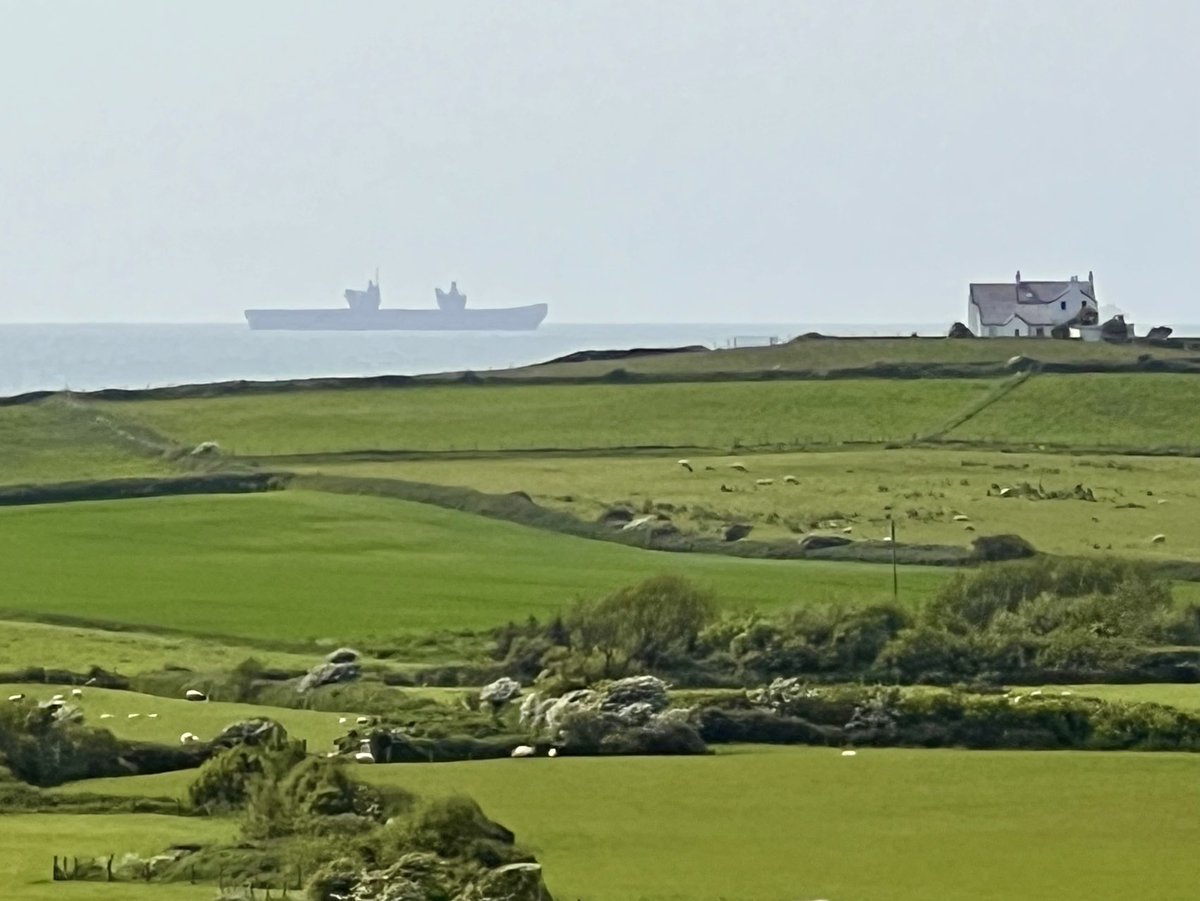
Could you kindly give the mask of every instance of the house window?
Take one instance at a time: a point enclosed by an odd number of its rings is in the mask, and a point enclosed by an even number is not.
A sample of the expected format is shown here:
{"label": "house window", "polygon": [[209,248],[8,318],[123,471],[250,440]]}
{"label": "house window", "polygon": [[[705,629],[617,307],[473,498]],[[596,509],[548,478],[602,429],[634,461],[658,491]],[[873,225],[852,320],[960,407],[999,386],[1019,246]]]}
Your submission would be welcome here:
{"label": "house window", "polygon": [[1060,307],[1062,310],[1066,310],[1067,306],[1066,301],[1061,301],[1060,303]]}

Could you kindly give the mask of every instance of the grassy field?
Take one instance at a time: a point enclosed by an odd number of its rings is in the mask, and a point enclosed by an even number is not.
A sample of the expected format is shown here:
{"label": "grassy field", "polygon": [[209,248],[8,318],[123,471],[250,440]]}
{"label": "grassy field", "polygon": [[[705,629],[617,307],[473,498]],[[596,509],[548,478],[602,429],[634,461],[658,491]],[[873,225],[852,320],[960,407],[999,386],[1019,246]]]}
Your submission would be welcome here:
{"label": "grassy field", "polygon": [[145,401],[95,404],[108,415],[142,424],[185,444],[215,439],[229,452],[250,456],[382,449],[447,450],[664,446],[734,447],[740,444],[797,444],[904,439],[938,426],[963,408],[987,396],[995,382],[978,380],[717,383],[705,384],[546,386],[468,386],[322,391],[192,400]]}
{"label": "grassy field", "polygon": [[0,814],[0,879],[4,898],[14,901],[193,901],[211,901],[215,894],[214,886],[77,883],[55,883],[50,880],[52,858],[55,854],[84,857],[133,852],[142,855],[159,852],[174,843],[222,841],[231,839],[236,828],[232,822],[212,819],[182,818],[143,814],[117,815]]}
{"label": "grassy field", "polygon": [[[776,608],[804,602],[872,600],[890,594],[890,572],[884,567],[861,564],[762,561],[654,552],[565,536],[424,505],[372,498],[290,491],[248,496],[201,496],[0,509],[0,543],[6,550],[5,576],[0,586],[0,608],[30,614],[53,614],[251,639],[356,641],[440,629],[482,628],[533,615],[549,618],[579,597],[593,596],[660,572],[681,573],[714,590],[725,605]],[[917,599],[945,578],[945,572],[908,567],[903,574],[908,597]]]}
{"label": "grassy field", "polygon": [[366,778],[428,794],[466,792],[533,849],[545,867],[550,890],[559,898],[587,901],[784,901],[819,898],[865,901],[927,901],[931,898],[970,898],[974,901],[1090,901],[1128,897],[1175,901],[1195,898],[1194,848],[1200,840],[1200,755],[867,750],[848,760],[832,749],[754,748],[702,758],[548,759],[366,768]]}
{"label": "grassy field", "polygon": [[[1075,555],[1118,555],[1151,559],[1200,559],[1200,532],[1192,526],[1200,517],[1200,459],[1017,454],[984,451],[899,449],[752,455],[739,457],[689,455],[693,473],[677,464],[678,455],[611,458],[551,457],[413,461],[319,465],[312,468],[338,474],[389,477],[449,485],[463,485],[490,492],[526,491],[539,503],[591,520],[614,504],[670,504],[672,519],[685,530],[713,534],[735,520],[755,524],[754,538],[793,538],[796,525],[809,531],[850,526],[857,537],[879,538],[888,533],[888,515],[896,515],[899,539],[903,542],[966,545],[977,534],[1018,533],[1046,552]],[[990,486],[1009,487],[1024,482],[1053,491],[1082,485],[1092,490],[1097,501],[1006,498]],[[730,462],[744,462],[748,474],[729,469]],[[1157,533],[1168,537],[1163,544],[1150,542]],[[760,478],[774,479],[771,485],[756,485]],[[969,516],[970,522],[954,521],[956,515]],[[790,474],[799,484],[783,481]]]}
{"label": "grassy field", "polygon": [[[231,723],[257,717],[267,717],[280,722],[293,737],[307,740],[311,752],[322,753],[331,749],[334,738],[345,733],[350,726],[339,724],[339,718],[345,717],[353,721],[356,711],[330,712],[216,702],[197,703],[131,692],[85,687],[81,698],[70,701],[82,709],[88,726],[107,729],[120,738],[176,745],[181,734],[190,730],[204,740],[210,739]],[[43,702],[58,693],[70,696],[71,686],[16,684],[0,684],[0,693],[3,697],[20,692]],[[102,714],[112,714],[111,718],[102,719]]]}
{"label": "grassy field", "polygon": [[1200,684],[1152,684],[1098,684],[1039,686],[1044,690],[1050,692],[1059,692],[1065,689],[1071,690],[1080,695],[1099,698],[1105,700],[1163,704],[1200,713]]}
{"label": "grassy field", "polygon": [[801,340],[777,346],[719,350],[715,352],[649,356],[624,360],[542,365],[488,374],[526,377],[600,377],[619,367],[635,373],[660,374],[691,374],[785,370],[831,371],[869,367],[880,362],[914,364],[1004,363],[1015,355],[1025,355],[1044,362],[1077,363],[1092,362],[1107,363],[1132,361],[1149,350],[1156,358],[1196,357],[1196,353],[1128,345],[1055,341],[1032,341],[1014,338],[979,341],[936,339],[881,338],[877,339],[835,339]]}
{"label": "grassy field", "polygon": [[82,668],[96,666],[128,676],[157,671],[169,666],[205,671],[230,670],[249,658],[255,658],[265,666],[292,669],[307,668],[313,664],[313,653],[301,654],[285,652],[250,644],[231,643],[176,635],[164,635],[135,631],[115,631],[9,620],[0,622],[0,671],[30,666],[78,671]]}
{"label": "grassy field", "polygon": [[1200,405],[1200,377],[1189,375],[1143,374],[1091,374],[1034,377],[950,432],[946,438],[1033,444],[1048,443],[1075,446],[1200,448],[1200,418],[1193,413]]}
{"label": "grassy field", "polygon": [[59,399],[40,403],[0,408],[0,485],[161,474],[172,471],[168,463],[96,419],[94,414],[68,405]]}

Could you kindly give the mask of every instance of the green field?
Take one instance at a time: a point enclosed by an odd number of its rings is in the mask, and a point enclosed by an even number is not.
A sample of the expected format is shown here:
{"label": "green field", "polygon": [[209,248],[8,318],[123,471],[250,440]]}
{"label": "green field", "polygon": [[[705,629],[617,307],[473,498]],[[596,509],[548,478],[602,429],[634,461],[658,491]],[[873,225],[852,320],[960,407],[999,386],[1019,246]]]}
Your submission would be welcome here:
{"label": "green field", "polygon": [[50,880],[52,859],[55,854],[83,857],[130,853],[145,855],[160,852],[173,843],[224,841],[233,837],[235,825],[225,820],[147,815],[0,814],[0,884],[5,898],[14,901],[203,901],[212,901],[216,891],[213,886],[179,884],[150,886],[127,883],[57,883]]}
{"label": "green field", "polygon": [[[890,572],[884,567],[861,564],[765,561],[654,552],[556,534],[429,506],[384,499],[289,491],[247,496],[198,496],[0,509],[0,542],[6,549],[6,572],[0,588],[0,608],[35,615],[53,614],[251,639],[354,641],[442,629],[484,628],[531,615],[550,618],[580,597],[593,596],[660,572],[682,573],[713,589],[726,605],[770,609],[804,602],[872,600],[890,594]],[[904,571],[910,598],[922,597],[945,576],[944,572],[914,567]]]}
{"label": "green field", "polygon": [[125,437],[103,421],[98,421],[94,411],[57,400],[0,408],[0,485],[159,474],[171,471],[169,464],[144,445]]}
{"label": "green field", "polygon": [[245,456],[324,453],[357,450],[474,450],[481,449],[673,447],[819,443],[905,439],[939,425],[992,390],[995,381],[979,380],[784,382],[636,385],[452,386],[393,389],[353,389],[179,400],[147,401],[94,404],[107,414],[147,426],[186,445],[214,439],[227,451]]}
{"label": "green field", "polygon": [[1090,374],[1034,377],[949,433],[946,438],[1017,444],[1054,444],[1085,447],[1140,448],[1165,447],[1200,448],[1200,417],[1194,414],[1200,406],[1200,376],[1171,374]]}
{"label": "green field", "polygon": [[[198,703],[131,692],[85,687],[81,698],[70,701],[83,710],[87,725],[108,730],[119,738],[175,745],[183,732],[192,732],[203,740],[209,740],[230,724],[255,717],[268,717],[281,723],[293,737],[308,740],[310,752],[321,753],[330,750],[334,738],[344,734],[350,726],[338,723],[341,717],[353,721],[356,711],[332,712],[215,702]],[[70,695],[72,686],[30,684],[0,684],[0,697],[19,692],[39,701],[46,701],[56,694]],[[105,714],[112,714],[110,719],[101,718]]]}
{"label": "green field", "polygon": [[[1154,559],[1200,559],[1200,532],[1192,526],[1200,517],[1200,459],[1016,454],[980,451],[900,449],[710,457],[691,453],[692,473],[678,464],[676,456],[607,458],[541,457],[316,465],[321,472],[393,478],[471,487],[491,493],[525,491],[543,506],[567,510],[589,521],[614,504],[669,503],[672,520],[685,530],[716,534],[732,521],[755,524],[754,538],[773,539],[796,537],[792,530],[797,522],[808,532],[851,527],[858,538],[881,538],[888,533],[888,515],[896,516],[898,539],[904,543],[966,545],[977,534],[1019,533],[1042,551],[1070,555],[1118,555]],[[1097,501],[1005,498],[990,486],[1009,487],[1024,482],[1059,491],[1081,484],[1091,489]],[[747,474],[728,468],[732,461],[746,464]],[[1158,533],[1167,536],[1163,544],[1150,542]],[[772,485],[755,484],[761,477],[773,479]],[[968,515],[970,522],[954,521],[956,515]],[[790,474],[799,484],[784,482]],[[837,520],[827,527],[812,525]]]}
{"label": "green field", "polygon": [[865,901],[927,901],[932,898],[969,898],[973,901],[1094,901],[1099,898],[1153,898],[1157,901],[1195,899],[1194,850],[1200,839],[1200,756],[1175,754],[980,752],[869,749],[848,760],[833,749],[782,749],[755,747],[704,758],[543,759],[364,768],[367,778],[427,794],[466,792],[538,854],[555,897],[583,901],[784,901],[819,898]]}
{"label": "green field", "polygon": [[1012,338],[975,341],[931,338],[914,340],[908,338],[804,339],[776,346],[725,349],[709,353],[691,353],[649,356],[617,360],[541,365],[487,373],[491,376],[540,377],[600,377],[620,367],[632,373],[696,375],[726,372],[805,371],[825,372],[869,367],[881,364],[1003,364],[1013,356],[1023,355],[1048,363],[1107,363],[1132,362],[1149,350],[1154,357],[1163,359],[1194,358],[1196,353],[1159,348],[1070,341],[1036,341]]}

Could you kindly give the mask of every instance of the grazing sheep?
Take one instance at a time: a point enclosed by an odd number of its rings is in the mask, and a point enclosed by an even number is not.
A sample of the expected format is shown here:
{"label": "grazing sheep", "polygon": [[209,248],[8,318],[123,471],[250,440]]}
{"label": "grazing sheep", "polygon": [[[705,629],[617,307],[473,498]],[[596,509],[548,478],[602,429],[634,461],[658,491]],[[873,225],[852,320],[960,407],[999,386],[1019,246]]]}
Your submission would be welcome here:
{"label": "grazing sheep", "polygon": [[134,719],[140,717],[140,713],[130,713],[126,715],[128,719]]}
{"label": "grazing sheep", "polygon": [[842,750],[841,755],[843,757],[852,757],[856,756],[856,751],[852,749]]}
{"label": "grazing sheep", "polygon": [[356,724],[361,725],[367,725],[371,722],[370,717],[366,716],[360,716],[356,718]]}
{"label": "grazing sheep", "polygon": [[756,480],[755,484],[759,486],[768,486],[774,484],[774,480],[770,478],[762,478]]}
{"label": "grazing sheep", "polygon": [[853,531],[853,527],[851,526],[847,526],[841,529],[841,531],[846,534],[852,533]]}
{"label": "grazing sheep", "polygon": [[110,719],[114,717],[114,715],[110,713],[104,713],[100,715],[100,719]]}
{"label": "grazing sheep", "polygon": [[202,702],[208,700],[206,694],[196,689],[190,689],[185,691],[185,699],[189,701]]}
{"label": "grazing sheep", "polygon": [[72,697],[78,698],[83,696],[83,691],[78,688],[74,688],[71,692]]}
{"label": "grazing sheep", "polygon": [[728,464],[728,468],[730,468],[740,472],[746,473],[748,470],[744,463],[739,462],[736,462]]}
{"label": "grazing sheep", "polygon": [[9,695],[8,700],[11,702],[19,702],[25,698],[25,694],[21,693]]}
{"label": "grazing sheep", "polygon": [[1042,695],[1042,690],[1037,689],[1030,692],[1030,697],[1038,697]]}
{"label": "grazing sheep", "polygon": [[511,757],[516,758],[532,757],[535,753],[535,749],[531,746],[525,745],[520,745],[513,749],[510,755]]}
{"label": "grazing sheep", "polygon": [[1165,543],[1166,539],[1166,535],[1160,533],[1152,537],[1151,543],[1158,544]]}
{"label": "grazing sheep", "polygon": [[552,758],[557,757],[559,751],[555,748],[550,748],[548,752],[548,756]]}
{"label": "grazing sheep", "polygon": [[953,521],[958,522],[969,522],[970,518],[966,515],[962,514],[957,514],[953,517]]}
{"label": "grazing sheep", "polygon": [[796,485],[799,485],[799,481],[795,476],[791,475],[786,475],[784,478],[785,483]]}
{"label": "grazing sheep", "polygon": [[693,468],[689,460],[685,459],[681,459],[677,461],[678,464],[689,472],[694,472]]}
{"label": "grazing sheep", "polygon": [[60,702],[65,700],[64,695],[60,694],[54,694],[51,699],[52,702]]}
{"label": "grazing sheep", "polygon": [[159,714],[157,713],[151,713],[146,715],[149,718],[154,719],[158,718]]}
{"label": "grazing sheep", "polygon": [[339,717],[338,722],[339,724],[343,725],[347,723],[348,722],[348,718],[343,716],[344,717]]}
{"label": "grazing sheep", "polygon": [[200,739],[195,734],[189,731],[181,734],[178,741],[182,744],[186,744],[196,742]]}

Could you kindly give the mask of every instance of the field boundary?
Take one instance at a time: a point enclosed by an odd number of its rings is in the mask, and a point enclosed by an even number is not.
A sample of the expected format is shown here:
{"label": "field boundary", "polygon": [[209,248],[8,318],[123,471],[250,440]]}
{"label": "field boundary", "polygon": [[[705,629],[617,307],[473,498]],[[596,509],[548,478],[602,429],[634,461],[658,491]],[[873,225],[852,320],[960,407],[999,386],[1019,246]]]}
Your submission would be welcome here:
{"label": "field boundary", "polygon": [[241,494],[280,490],[286,487],[292,476],[285,472],[263,472],[259,473],[209,473],[197,475],[170,477],[143,477],[65,482],[48,484],[17,485],[0,487],[0,507],[23,506],[91,501],[137,499],[186,495],[219,494]]}

